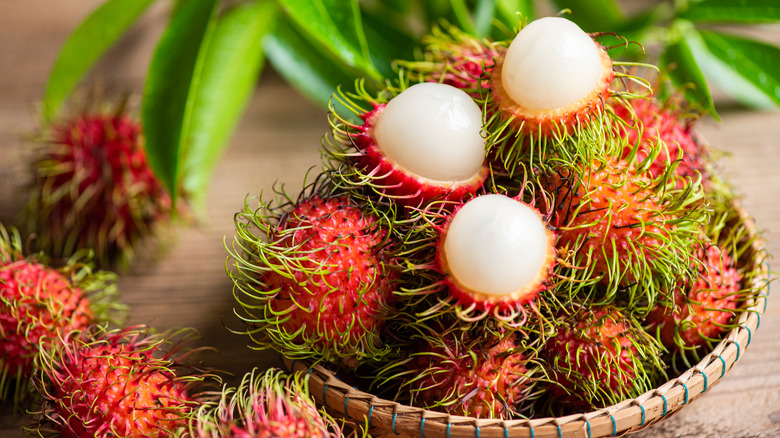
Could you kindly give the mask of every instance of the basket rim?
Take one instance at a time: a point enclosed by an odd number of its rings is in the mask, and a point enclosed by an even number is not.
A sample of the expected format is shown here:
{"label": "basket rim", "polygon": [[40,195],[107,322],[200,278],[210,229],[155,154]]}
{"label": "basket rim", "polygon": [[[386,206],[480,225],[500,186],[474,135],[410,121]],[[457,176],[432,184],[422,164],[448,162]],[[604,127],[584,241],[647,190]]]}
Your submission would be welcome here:
{"label": "basket rim", "polygon": [[386,400],[348,385],[325,367],[308,360],[297,360],[281,357],[286,368],[291,371],[302,371],[309,373],[309,389],[316,402],[336,414],[349,419],[359,419],[368,425],[369,430],[385,430],[396,435],[433,438],[470,437],[560,438],[574,436],[591,438],[630,433],[644,429],[674,414],[718,383],[735,364],[751,342],[753,334],[760,326],[760,316],[766,309],[770,285],[770,270],[765,260],[759,260],[758,254],[765,254],[764,248],[757,235],[754,222],[735,201],[732,206],[740,216],[753,239],[751,245],[753,252],[752,261],[758,272],[751,282],[757,293],[746,303],[745,310],[739,315],[738,324],[713,349],[696,364],[678,376],[634,398],[597,410],[560,417],[547,417],[528,419],[480,419],[424,409]]}

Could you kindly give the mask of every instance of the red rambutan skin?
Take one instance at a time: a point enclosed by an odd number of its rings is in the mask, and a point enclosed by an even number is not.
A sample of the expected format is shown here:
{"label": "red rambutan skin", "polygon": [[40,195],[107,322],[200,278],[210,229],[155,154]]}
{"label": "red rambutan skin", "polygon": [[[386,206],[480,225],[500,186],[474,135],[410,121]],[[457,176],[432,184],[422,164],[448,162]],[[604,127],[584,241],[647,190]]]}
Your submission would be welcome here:
{"label": "red rambutan skin", "polygon": [[646,318],[651,330],[659,330],[661,342],[666,346],[672,348],[698,347],[720,337],[728,328],[728,324],[734,317],[735,310],[740,300],[739,294],[741,277],[728,254],[717,245],[711,244],[700,247],[696,253],[699,263],[696,277],[683,282],[674,294],[674,308],[657,306]]}
{"label": "red rambutan skin", "polygon": [[423,342],[424,353],[415,355],[412,365],[413,370],[421,372],[423,376],[410,384],[415,398],[415,404],[430,407],[439,406],[451,414],[469,416],[479,418],[509,418],[513,414],[506,409],[513,409],[524,400],[528,379],[527,358],[517,350],[515,334],[498,339],[472,342],[467,346],[451,335],[445,335],[438,343],[433,345]]}
{"label": "red rambutan skin", "polygon": [[[634,172],[626,162],[607,160],[601,165],[595,163],[579,177],[576,173],[555,175],[552,182],[556,196],[554,212],[551,223],[555,224],[559,234],[558,248],[568,248],[584,256],[590,253],[594,275],[603,274],[606,282],[618,280],[623,284],[635,281],[628,269],[631,263],[644,263],[655,255],[654,248],[660,248],[663,244],[662,238],[669,234],[665,227],[666,217],[660,213],[663,209],[656,194],[651,189],[651,180],[647,175]],[[622,279],[610,279],[610,263],[616,263],[618,273],[627,273]]]}
{"label": "red rambutan skin", "polygon": [[436,67],[427,72],[424,77],[425,81],[443,83],[461,89],[470,90],[472,97],[477,98],[481,97],[481,90],[490,88],[489,76],[495,64],[495,59],[501,56],[505,51],[504,47],[490,45],[472,38],[462,38],[461,40],[436,42],[438,47],[435,47],[435,51],[432,55],[432,61],[436,63]]}
{"label": "red rambutan skin", "polygon": [[276,381],[279,375],[270,370],[259,380],[249,382],[250,386],[243,386],[247,381],[246,377],[237,392],[229,399],[222,398],[211,424],[200,428],[198,436],[202,438],[226,437],[241,438],[338,438],[343,436],[340,429],[331,421],[327,421],[314,402],[307,393],[308,387],[303,385],[298,380]]}
{"label": "red rambutan skin", "polygon": [[29,375],[33,368],[33,363],[40,351],[42,339],[44,348],[59,336],[74,330],[85,330],[95,319],[89,307],[89,301],[78,288],[74,287],[68,279],[52,268],[25,260],[19,260],[0,267],[0,333],[1,367],[10,375]]}
{"label": "red rambutan skin", "polygon": [[268,302],[271,310],[276,316],[280,314],[281,328],[288,333],[298,333],[296,342],[313,342],[325,352],[339,350],[341,355],[360,354],[366,343],[377,343],[397,273],[383,266],[384,262],[393,263],[386,253],[384,243],[386,233],[373,215],[365,214],[348,199],[343,197],[324,199],[314,196],[295,205],[291,211],[282,217],[276,231],[281,246],[291,249],[298,258],[296,265],[285,277],[272,270],[262,279],[270,289],[278,289],[278,294]]}
{"label": "red rambutan skin", "polygon": [[51,128],[51,139],[42,149],[36,164],[35,197],[31,205],[33,216],[37,214],[42,241],[47,242],[53,256],[67,256],[77,249],[88,248],[96,250],[96,259],[102,263],[112,262],[118,253],[125,253],[161,219],[170,213],[170,198],[150,168],[142,143],[142,129],[140,123],[125,114],[86,113]]}
{"label": "red rambutan skin", "polygon": [[[623,105],[614,105],[613,109],[616,115],[628,123],[627,127],[622,125],[620,131],[630,145],[626,147],[624,156],[628,155],[633,147],[637,145],[636,162],[641,162],[646,159],[652,148],[661,140],[665,146],[660,151],[648,170],[654,178],[664,174],[669,163],[679,161],[674,173],[681,177],[696,180],[700,174],[704,174],[705,150],[695,139],[691,124],[683,121],[678,112],[672,108],[661,108],[655,100],[635,98],[629,100],[633,112]],[[684,180],[680,180],[677,184],[678,189],[683,186]]]}
{"label": "red rambutan skin", "polygon": [[437,181],[414,174],[404,169],[385,155],[375,141],[372,135],[372,129],[387,104],[374,104],[374,108],[360,117],[364,120],[363,125],[355,127],[357,132],[350,134],[352,143],[360,154],[354,157],[355,165],[371,176],[371,185],[375,186],[378,191],[394,199],[398,204],[413,207],[425,204],[433,200],[461,201],[468,196],[472,195],[481,188],[489,173],[489,169],[485,164],[471,179],[460,181]]}
{"label": "red rambutan skin", "polygon": [[495,103],[489,108],[489,113],[497,113],[505,120],[509,120],[514,127],[522,132],[534,135],[539,133],[545,137],[559,132],[564,133],[571,133],[575,126],[586,123],[596,114],[601,113],[604,109],[604,102],[611,94],[609,86],[614,78],[615,74],[612,68],[612,61],[604,47],[596,43],[600,50],[603,72],[602,76],[589,94],[578,101],[567,106],[550,110],[540,110],[523,107],[512,99],[508,94],[502,82],[503,58],[496,59],[491,74],[491,95]]}
{"label": "red rambutan skin", "polygon": [[160,437],[173,436],[173,431],[187,425],[186,417],[193,408],[194,403],[187,394],[185,384],[167,368],[170,364],[167,360],[155,358],[153,350],[136,348],[132,343],[118,344],[110,340],[109,342],[88,346],[67,346],[61,363],[55,363],[53,369],[45,370],[52,383],[50,395],[53,400],[52,417],[59,424],[62,436],[83,438],[92,437]]}
{"label": "red rambutan skin", "polygon": [[608,308],[594,308],[580,311],[575,318],[559,328],[558,334],[547,340],[542,353],[552,365],[551,379],[559,385],[551,385],[550,390],[556,400],[576,406],[593,405],[600,408],[598,400],[578,390],[584,384],[597,386],[598,391],[618,395],[628,395],[636,376],[634,369],[639,356],[638,351],[631,338],[630,328],[620,313]]}

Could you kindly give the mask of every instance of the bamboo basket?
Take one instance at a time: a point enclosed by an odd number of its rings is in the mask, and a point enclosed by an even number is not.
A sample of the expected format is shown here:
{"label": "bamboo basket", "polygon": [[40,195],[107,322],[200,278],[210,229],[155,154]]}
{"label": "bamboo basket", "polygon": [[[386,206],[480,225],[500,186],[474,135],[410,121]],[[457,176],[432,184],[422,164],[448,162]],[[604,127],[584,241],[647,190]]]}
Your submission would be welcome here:
{"label": "bamboo basket", "polygon": [[[590,438],[624,435],[639,431],[672,416],[718,383],[743,355],[760,324],[761,314],[765,311],[769,290],[769,269],[762,258],[764,251],[759,238],[754,238],[746,258],[749,267],[759,269],[751,284],[758,293],[744,303],[745,312],[740,313],[737,327],[733,329],[697,364],[680,375],[638,397],[598,410],[561,417],[507,420],[495,419],[478,419],[418,408],[383,399],[349,385],[323,366],[284,358],[284,364],[290,371],[304,371],[309,373],[309,389],[316,402],[337,416],[368,425],[370,434],[375,437],[464,438]],[[733,205],[752,237],[756,236],[755,224],[737,204]]]}

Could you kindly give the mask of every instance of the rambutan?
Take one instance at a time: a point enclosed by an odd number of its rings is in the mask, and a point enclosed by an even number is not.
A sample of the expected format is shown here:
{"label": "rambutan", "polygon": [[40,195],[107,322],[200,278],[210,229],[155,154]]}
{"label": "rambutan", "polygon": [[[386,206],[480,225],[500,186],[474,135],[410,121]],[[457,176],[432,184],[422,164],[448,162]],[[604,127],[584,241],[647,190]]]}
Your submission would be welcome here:
{"label": "rambutan", "polygon": [[[41,356],[42,368],[40,388],[43,399],[42,417],[37,431],[43,436],[82,437],[168,437],[186,429],[199,404],[196,387],[206,381],[204,376],[191,373],[184,368],[182,346],[192,332],[170,333],[157,333],[146,327],[132,327],[117,331],[102,332],[93,336],[86,332],[72,332],[60,338],[61,348]],[[184,339],[174,339],[183,334]]]}
{"label": "rambutan", "polygon": [[[559,168],[546,182],[550,196],[547,213],[559,236],[556,246],[567,266],[574,267],[561,275],[565,277],[570,276],[578,281],[567,282],[576,289],[596,282],[606,286],[603,296],[595,300],[599,304],[613,303],[619,297],[627,307],[646,312],[664,290],[668,293],[670,285],[675,283],[677,278],[690,270],[690,255],[688,249],[703,218],[703,213],[695,206],[702,196],[701,186],[693,184],[680,191],[666,190],[665,181],[651,179],[647,173],[638,171],[622,161],[606,159],[570,168]],[[618,297],[616,293],[620,288],[627,293]]]}
{"label": "rambutan", "polygon": [[409,75],[418,79],[422,82],[434,82],[450,85],[465,91],[475,98],[480,97],[483,93],[482,89],[490,88],[489,72],[494,65],[494,60],[505,52],[506,48],[503,42],[496,42],[486,39],[479,39],[460,30],[453,26],[435,26],[429,35],[423,36],[424,52],[421,59],[414,61],[397,61],[398,65]]}
{"label": "rambutan", "polygon": [[553,283],[552,274],[556,263],[555,236],[537,209],[521,200],[521,195],[514,197],[498,194],[483,194],[463,203],[441,206],[436,202],[409,220],[408,235],[403,238],[407,257],[405,283],[395,294],[404,298],[402,305],[413,306],[412,312],[423,318],[451,312],[464,321],[471,322],[489,317],[515,326],[522,325],[527,314],[526,306]]}
{"label": "rambutan", "polygon": [[81,249],[92,249],[100,265],[126,264],[132,259],[134,250],[140,241],[154,231],[156,225],[171,214],[171,199],[149,167],[143,146],[141,124],[120,108],[113,112],[103,110],[87,111],[57,123],[49,128],[46,136],[35,152],[31,195],[25,214],[31,229],[37,233],[42,249],[54,257],[67,257]]}
{"label": "rambutan", "polygon": [[388,352],[379,335],[388,311],[398,271],[389,239],[388,220],[368,205],[358,205],[346,196],[323,196],[313,193],[304,196],[295,203],[274,207],[264,203],[256,211],[248,207],[236,216],[237,235],[231,252],[236,270],[231,275],[237,288],[234,294],[246,314],[242,317],[249,326],[248,333],[259,348],[273,348],[291,359],[314,358],[350,364],[379,357]]}
{"label": "rambutan", "polygon": [[238,388],[225,388],[222,392],[220,400],[215,404],[210,403],[202,405],[198,411],[197,420],[192,422],[190,435],[197,438],[337,438],[343,436],[339,424],[323,409],[318,409],[308,390],[308,375],[300,372],[287,376],[279,370],[271,368],[261,374],[256,368],[243,377]]}
{"label": "rambutan", "polygon": [[56,347],[53,340],[73,330],[85,330],[93,324],[121,318],[123,307],[115,301],[118,294],[116,286],[116,276],[110,272],[93,271],[87,258],[72,257],[67,264],[56,269],[46,264],[46,259],[42,255],[25,257],[22,253],[20,237],[18,231],[0,226],[0,351],[0,400],[8,399],[10,389],[14,388],[13,401],[18,402],[24,398],[30,389],[31,378],[36,368],[38,354]]}
{"label": "rambutan", "polygon": [[[636,162],[641,163],[651,155],[655,156],[647,168],[654,179],[660,176],[674,163],[674,174],[680,177],[695,180],[701,176],[706,178],[705,163],[707,153],[704,147],[697,141],[692,128],[692,119],[683,117],[679,108],[664,106],[656,100],[649,98],[645,99],[632,99],[613,105],[613,112],[626,122],[617,133],[628,141],[623,158],[633,154]],[[681,186],[685,181],[678,181],[677,185]]]}
{"label": "rambutan", "polygon": [[736,314],[736,308],[741,300],[740,289],[741,277],[726,251],[714,244],[703,243],[697,246],[694,263],[696,267],[694,275],[683,280],[675,291],[673,307],[659,306],[648,315],[647,322],[652,331],[657,331],[663,344],[669,348],[678,350],[695,349],[719,339],[723,333],[732,328],[731,322]]}
{"label": "rambutan", "polygon": [[553,403],[566,405],[576,408],[601,408],[628,398],[633,398],[652,388],[657,378],[663,376],[663,366],[660,360],[661,348],[657,341],[648,334],[632,319],[613,307],[590,307],[576,306],[566,310],[557,317],[558,332],[549,338],[539,352],[547,362],[551,380],[550,393]]}
{"label": "rambutan", "polygon": [[469,327],[458,324],[448,327],[439,327],[435,323],[422,329],[414,338],[414,346],[404,366],[405,371],[401,372],[402,387],[409,391],[412,405],[429,409],[441,410],[451,414],[483,418],[515,418],[528,404],[538,379],[534,377],[538,365],[533,362],[534,351],[522,343],[516,332],[492,333],[480,327]]}
{"label": "rambutan", "polygon": [[604,48],[572,22],[560,17],[546,17],[534,21],[523,27],[510,44],[503,57],[497,57],[492,73],[491,89],[497,112],[505,120],[509,120],[519,131],[547,134],[561,130],[565,131],[571,126],[587,120],[594,114],[603,111],[603,101],[609,94],[609,85],[615,75],[612,68],[612,61]]}
{"label": "rambutan", "polygon": [[[418,206],[436,199],[461,200],[471,195],[481,188],[489,172],[485,162],[485,141],[482,135],[482,113],[479,107],[465,92],[449,85],[433,83],[420,83],[398,91],[387,89],[393,96],[374,99],[364,92],[354,96],[337,96],[338,100],[353,112],[363,122],[359,125],[348,121],[332,109],[329,117],[332,129],[326,153],[329,157],[328,165],[342,181],[345,188],[370,189],[377,194],[407,206]],[[356,101],[370,105],[370,110],[363,109]]]}

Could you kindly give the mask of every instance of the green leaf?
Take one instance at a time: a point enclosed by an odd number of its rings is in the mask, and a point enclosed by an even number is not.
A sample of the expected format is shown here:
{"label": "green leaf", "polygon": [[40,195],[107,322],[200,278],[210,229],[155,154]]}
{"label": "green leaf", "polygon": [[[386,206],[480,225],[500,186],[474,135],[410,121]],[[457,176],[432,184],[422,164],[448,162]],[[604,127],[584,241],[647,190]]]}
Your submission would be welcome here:
{"label": "green leaf", "polygon": [[475,24],[467,6],[465,0],[452,0],[450,3],[457,22],[458,27],[467,33],[472,35],[476,34]]}
{"label": "green leaf", "polygon": [[592,32],[611,31],[622,26],[624,19],[623,15],[615,0],[554,0],[553,3],[560,9],[567,9],[572,12],[567,17],[579,25],[585,32]]}
{"label": "green leaf", "polygon": [[419,40],[404,32],[403,30],[393,26],[374,13],[365,13],[363,14],[367,40],[371,49],[371,55],[372,61],[380,73],[385,77],[392,77],[396,75],[393,65],[393,61],[401,59],[412,59],[414,56],[414,51],[420,44]]}
{"label": "green leaf", "polygon": [[[702,30],[700,35],[708,51],[734,73],[753,86],[776,104],[780,106],[780,47],[775,46],[754,40],[722,33]],[[742,81],[727,82],[720,84],[728,92],[734,95],[739,99],[743,86]],[[736,89],[730,89],[731,84],[741,87]]]}
{"label": "green leaf", "polygon": [[489,34],[496,12],[497,0],[478,0],[474,14],[475,29],[477,37],[483,37]]}
{"label": "green leaf", "polygon": [[178,194],[183,133],[189,129],[187,124],[194,99],[191,90],[199,75],[201,47],[208,38],[214,27],[214,11],[217,0],[184,1],[180,4],[159,41],[153,56],[146,79],[143,100],[142,114],[148,159],[151,166],[175,202]]}
{"label": "green leaf", "polygon": [[497,5],[497,14],[500,20],[511,28],[517,28],[521,18],[525,20],[533,20],[535,17],[535,10],[533,0],[498,0]]}
{"label": "green leaf", "polygon": [[697,22],[711,22],[748,23],[771,22],[780,21],[780,3],[776,0],[703,0],[689,2],[688,8],[680,13],[678,17]]}
{"label": "green leaf", "polygon": [[665,49],[660,58],[660,63],[661,67],[667,69],[670,78],[677,88],[681,90],[688,101],[701,106],[705,111],[709,111],[715,118],[719,120],[706,80],[695,59],[688,43],[684,38],[680,37],[668,44]]}
{"label": "green leaf", "polygon": [[54,64],[46,86],[43,102],[43,116],[46,121],[52,120],[60,109],[64,101],[83,76],[100,57],[138,18],[154,0],[108,0],[90,14],[71,34],[63,46]]}
{"label": "green leaf", "polygon": [[279,21],[273,32],[266,35],[262,42],[266,57],[285,80],[313,101],[325,108],[333,93],[339,85],[351,86],[356,75],[349,72],[348,68],[329,55],[327,51],[320,50],[310,42],[305,39],[289,21],[284,19]]}
{"label": "green leaf", "polygon": [[217,21],[210,39],[202,45],[203,57],[202,67],[195,78],[190,93],[192,104],[181,139],[182,189],[192,196],[191,200],[197,211],[201,210],[213,170],[228,143],[229,138],[240,118],[246,105],[253,93],[264,58],[260,41],[274,23],[278,10],[275,2],[242,3],[225,12]]}
{"label": "green leaf", "polygon": [[330,50],[337,57],[349,66],[359,69],[371,78],[379,80],[382,76],[373,64],[370,57],[357,0],[278,0],[287,13],[300,28],[305,30],[308,35]]}

